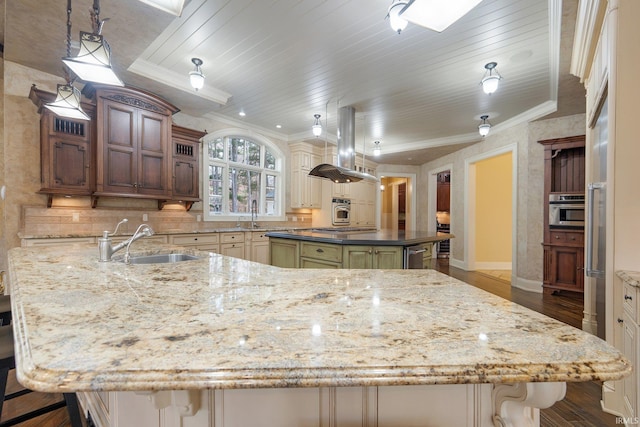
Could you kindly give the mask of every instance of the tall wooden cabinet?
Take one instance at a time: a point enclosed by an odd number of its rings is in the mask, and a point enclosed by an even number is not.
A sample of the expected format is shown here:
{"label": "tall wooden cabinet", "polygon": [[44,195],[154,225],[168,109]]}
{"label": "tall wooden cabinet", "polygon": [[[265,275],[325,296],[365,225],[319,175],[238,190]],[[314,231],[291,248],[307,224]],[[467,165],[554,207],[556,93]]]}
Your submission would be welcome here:
{"label": "tall wooden cabinet", "polygon": [[582,293],[584,288],[584,228],[551,226],[549,218],[549,195],[556,193],[584,195],[585,189],[585,135],[539,141],[544,147],[544,227],[543,246],[544,250],[543,275],[543,289],[545,293],[553,293],[559,291],[572,291]]}
{"label": "tall wooden cabinet", "polygon": [[172,193],[172,182],[170,178],[171,162],[170,146],[172,114],[177,111],[176,107],[153,95],[128,88],[96,87],[95,94],[97,117],[96,157],[97,161],[96,189],[95,196],[127,194],[131,197],[152,198],[164,197],[170,200]]}

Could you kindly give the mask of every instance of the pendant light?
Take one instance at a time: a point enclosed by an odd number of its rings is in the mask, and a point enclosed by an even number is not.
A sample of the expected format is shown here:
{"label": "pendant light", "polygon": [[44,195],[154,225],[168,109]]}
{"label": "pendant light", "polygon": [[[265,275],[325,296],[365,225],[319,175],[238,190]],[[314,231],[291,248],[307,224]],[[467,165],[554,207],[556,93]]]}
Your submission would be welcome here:
{"label": "pendant light", "polygon": [[[55,114],[62,117],[81,120],[90,120],[90,117],[82,110],[80,102],[81,100],[81,95],[79,90],[73,86],[71,77],[68,69],[63,64],[66,84],[57,84],[57,92],[55,102],[45,104],[44,107],[50,110]],[[71,0],[67,0],[67,55],[70,56],[71,24]]]}
{"label": "pendant light", "polygon": [[204,84],[205,77],[201,70],[201,66],[204,62],[199,58],[192,58],[191,61],[196,66],[195,70],[189,73],[190,81],[191,86],[197,91],[203,88]]}
{"label": "pendant light", "polygon": [[319,114],[315,114],[314,116],[315,120],[313,125],[312,128],[312,132],[315,137],[319,137],[322,133],[322,126],[320,122],[320,119],[321,115]]}
{"label": "pendant light", "polygon": [[374,141],[375,147],[373,151],[373,155],[377,157],[378,156],[381,154],[381,150],[379,146],[380,142],[380,141]]}
{"label": "pendant light", "polygon": [[79,78],[85,81],[117,86],[124,86],[123,82],[115,74],[111,66],[111,52],[110,47],[101,34],[102,28],[105,21],[100,21],[99,17],[100,9],[99,0],[94,0],[91,18],[93,33],[84,32],[80,32],[80,51],[76,57],[67,56],[63,61]]}
{"label": "pendant light", "polygon": [[[497,91],[499,84],[499,82],[502,78],[498,72],[496,68],[497,64],[496,62],[490,62],[485,65],[486,71],[481,83],[483,90],[486,94],[491,94]],[[495,74],[492,73],[495,71]]]}
{"label": "pendant light", "polygon": [[389,19],[390,25],[393,30],[399,34],[407,27],[408,21],[399,14],[404,11],[408,4],[408,2],[403,0],[394,0],[389,9],[386,17]]}
{"label": "pendant light", "polygon": [[483,137],[487,136],[491,128],[491,125],[487,120],[489,116],[487,115],[483,115],[479,118],[483,121],[478,125],[478,130],[480,135]]}

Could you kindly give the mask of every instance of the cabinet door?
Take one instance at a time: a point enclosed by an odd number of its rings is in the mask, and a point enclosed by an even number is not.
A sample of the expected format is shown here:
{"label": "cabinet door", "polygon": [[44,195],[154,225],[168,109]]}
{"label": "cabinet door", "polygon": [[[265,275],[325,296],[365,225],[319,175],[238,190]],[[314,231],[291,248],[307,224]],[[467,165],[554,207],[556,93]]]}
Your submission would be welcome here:
{"label": "cabinet door", "polygon": [[403,269],[403,247],[377,246],[373,248],[373,255],[372,268],[377,269]]}
{"label": "cabinet door", "polygon": [[450,211],[450,184],[448,183],[438,182],[437,187],[437,211]]}
{"label": "cabinet door", "polygon": [[191,161],[174,160],[173,169],[173,198],[178,199],[191,199],[199,197],[198,172],[198,168],[196,163]]}
{"label": "cabinet door", "polygon": [[126,105],[106,100],[104,102],[103,136],[102,158],[98,157],[98,177],[97,181],[98,191],[130,193],[134,192],[137,185],[137,147],[135,127],[136,119],[136,108]]}
{"label": "cabinet door", "polygon": [[285,239],[278,239],[270,238],[269,245],[270,243],[270,261],[271,265],[286,268],[299,268],[299,246],[297,241]]}
{"label": "cabinet door", "polygon": [[263,242],[251,242],[251,255],[250,260],[256,262],[266,264],[270,264],[270,253],[269,244],[268,240]]}
{"label": "cabinet door", "polygon": [[373,247],[369,246],[353,246],[344,246],[343,251],[343,262],[344,268],[355,269],[371,269],[373,266]]}
{"label": "cabinet door", "polygon": [[582,259],[583,249],[579,247],[567,246],[551,246],[551,265],[550,286],[559,289],[582,291],[583,287],[583,278]]}
{"label": "cabinet door", "polygon": [[220,244],[220,254],[227,256],[244,259],[245,254],[244,253],[244,242],[238,243],[226,243]]}
{"label": "cabinet door", "polygon": [[137,154],[138,170],[137,185],[139,194],[160,195],[169,195],[168,180],[168,145],[169,128],[168,117],[160,114],[143,110],[137,111]]}
{"label": "cabinet door", "polygon": [[[637,366],[638,348],[638,326],[630,317],[627,312],[624,312],[623,321],[623,355],[630,361]],[[623,402],[628,412],[632,417],[638,415],[638,395],[637,372],[628,376],[623,379]]]}

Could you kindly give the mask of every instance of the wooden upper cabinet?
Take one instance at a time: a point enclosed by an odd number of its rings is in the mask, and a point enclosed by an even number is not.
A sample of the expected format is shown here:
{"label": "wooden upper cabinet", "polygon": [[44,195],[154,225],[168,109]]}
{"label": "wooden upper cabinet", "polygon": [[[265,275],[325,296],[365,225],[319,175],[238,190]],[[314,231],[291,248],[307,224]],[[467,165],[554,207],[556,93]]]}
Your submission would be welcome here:
{"label": "wooden upper cabinet", "polygon": [[183,201],[187,203],[187,209],[191,206],[192,202],[200,200],[199,187],[199,148],[200,140],[207,133],[174,125],[172,127],[172,170],[173,188],[172,195],[173,199]]}
{"label": "wooden upper cabinet", "polygon": [[178,110],[165,101],[153,95],[133,89],[101,86],[93,87],[97,113],[96,161],[97,167],[95,196],[105,195],[163,199],[172,199],[171,150],[171,115]]}
{"label": "wooden upper cabinet", "polygon": [[[95,181],[93,171],[95,167],[94,154],[92,144],[94,127],[92,121],[77,120],[59,117],[49,110],[44,108],[44,104],[54,101],[57,95],[39,90],[33,85],[28,96],[37,107],[40,114],[41,168],[41,186],[39,193],[49,195],[47,206],[51,206],[53,195],[74,196],[87,196],[92,194],[95,188]],[[91,117],[95,117],[95,109],[93,105],[86,103],[82,103],[83,110]]]}

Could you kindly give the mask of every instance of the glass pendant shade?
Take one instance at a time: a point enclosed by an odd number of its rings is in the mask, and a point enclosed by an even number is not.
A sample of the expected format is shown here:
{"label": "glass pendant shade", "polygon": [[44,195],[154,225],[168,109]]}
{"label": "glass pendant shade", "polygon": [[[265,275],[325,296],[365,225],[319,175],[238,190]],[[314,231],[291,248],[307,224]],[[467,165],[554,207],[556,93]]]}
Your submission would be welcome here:
{"label": "glass pendant shade", "polygon": [[55,101],[44,105],[48,109],[60,117],[82,120],[90,120],[90,118],[82,109],[80,103],[81,95],[79,90],[70,84],[60,85],[57,86],[57,93]]}
{"label": "glass pendant shade", "polygon": [[319,120],[321,116],[319,114],[315,114],[314,117],[315,117],[315,121],[312,127],[312,132],[315,137],[319,137],[321,135],[322,131],[322,126]]}
{"label": "glass pendant shade", "polygon": [[391,28],[399,34],[407,27],[408,21],[404,18],[400,16],[400,12],[404,10],[404,9],[408,2],[402,1],[395,1],[389,8],[387,17],[388,16]]}
{"label": "glass pendant shade", "polygon": [[123,82],[115,74],[111,66],[111,56],[110,47],[101,35],[85,32],[80,32],[80,51],[76,57],[69,57],[63,58],[63,62],[81,79],[85,81],[117,86],[124,86]]}
{"label": "glass pendant shade", "polygon": [[381,154],[381,150],[379,146],[379,141],[375,141],[375,147],[373,151],[373,155],[377,157],[378,156]]}
{"label": "glass pendant shade", "polygon": [[190,83],[191,85],[196,91],[203,88],[205,79],[203,74],[199,72],[195,71],[193,71],[189,73],[190,77]]}
{"label": "glass pendant shade", "polygon": [[482,121],[478,126],[478,130],[480,135],[484,137],[488,135],[491,128],[491,125],[488,121],[487,123],[488,115],[484,115],[480,117]]}
{"label": "glass pendant shade", "polygon": [[501,77],[496,68],[497,64],[496,62],[490,62],[485,65],[486,70],[485,75],[481,81],[481,83],[484,93],[491,94],[497,91]]}
{"label": "glass pendant shade", "polygon": [[499,84],[499,77],[495,75],[491,75],[486,77],[482,79],[482,85],[483,91],[487,94],[491,94],[497,91]]}
{"label": "glass pendant shade", "polygon": [[204,62],[198,58],[192,58],[192,63],[196,66],[195,70],[189,73],[190,81],[191,86],[197,91],[203,88],[204,84],[205,78],[204,74],[202,73],[201,66]]}

